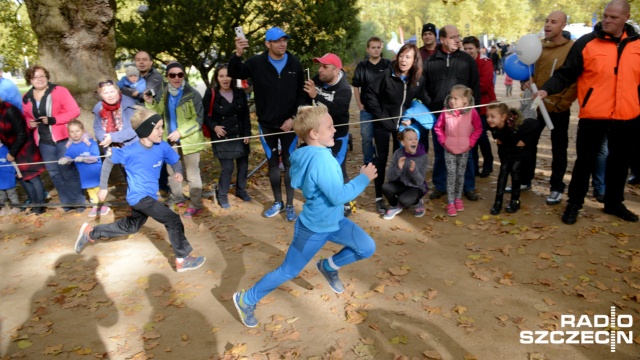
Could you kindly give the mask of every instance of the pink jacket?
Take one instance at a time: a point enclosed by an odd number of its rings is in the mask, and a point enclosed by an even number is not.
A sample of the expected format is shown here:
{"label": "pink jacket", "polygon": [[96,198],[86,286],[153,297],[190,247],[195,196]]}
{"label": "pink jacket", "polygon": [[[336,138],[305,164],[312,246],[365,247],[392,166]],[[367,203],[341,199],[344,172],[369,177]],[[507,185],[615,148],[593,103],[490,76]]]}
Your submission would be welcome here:
{"label": "pink jacket", "polygon": [[483,132],[482,125],[480,117],[475,109],[460,110],[448,110],[441,113],[434,127],[438,140],[447,151],[454,154],[461,154],[471,150]]}
{"label": "pink jacket", "polygon": [[[80,108],[68,90],[64,87],[49,83],[49,88],[42,99],[46,102],[45,106],[46,110],[46,116],[55,118],[55,124],[49,126],[53,140],[57,142],[68,138],[68,132],[66,124],[80,115]],[[35,120],[34,111],[35,100],[33,97],[33,88],[23,96],[23,109],[27,126],[31,129],[36,129],[30,126],[30,121]],[[34,133],[34,140],[38,146],[40,138],[37,129]]]}

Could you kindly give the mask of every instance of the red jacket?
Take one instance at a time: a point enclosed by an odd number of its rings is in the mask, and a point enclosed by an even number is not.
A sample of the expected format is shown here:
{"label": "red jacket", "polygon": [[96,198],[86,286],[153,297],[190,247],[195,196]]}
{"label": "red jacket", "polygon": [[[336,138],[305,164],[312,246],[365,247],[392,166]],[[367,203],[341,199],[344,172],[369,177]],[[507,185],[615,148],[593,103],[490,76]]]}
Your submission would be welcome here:
{"label": "red jacket", "polygon": [[[493,81],[494,73],[494,69],[492,61],[488,58],[479,53],[478,54],[475,60],[478,67],[479,74],[480,90],[481,95],[480,104],[485,105],[493,101],[497,100],[494,87]],[[486,115],[486,107],[477,108],[479,115]]]}
{"label": "red jacket", "polygon": [[[68,132],[66,124],[80,115],[80,109],[73,97],[67,89],[61,86],[49,83],[45,94],[42,99],[45,103],[46,109],[46,114],[41,114],[44,116],[55,118],[55,123],[50,123],[48,127],[51,132],[53,140],[57,142],[68,138]],[[33,95],[33,88],[23,96],[23,109],[27,125],[31,130],[36,128],[30,126],[30,121],[35,120],[34,111],[36,104]],[[40,140],[38,131],[33,131],[36,144],[38,145]]]}

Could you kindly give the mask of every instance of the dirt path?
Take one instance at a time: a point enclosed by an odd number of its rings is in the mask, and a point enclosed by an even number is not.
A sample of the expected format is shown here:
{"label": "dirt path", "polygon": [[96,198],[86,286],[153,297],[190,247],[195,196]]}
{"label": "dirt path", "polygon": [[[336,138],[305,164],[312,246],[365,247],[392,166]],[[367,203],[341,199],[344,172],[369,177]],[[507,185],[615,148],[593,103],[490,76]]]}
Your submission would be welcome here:
{"label": "dirt path", "polygon": [[[638,224],[626,223],[601,212],[602,206],[589,198],[576,225],[568,227],[559,221],[564,205],[545,206],[551,160],[548,131],[544,132],[540,144],[538,168],[533,190],[522,194],[523,209],[514,215],[489,216],[497,174],[476,181],[481,201],[466,203],[465,211],[455,218],[445,217],[444,200],[428,202],[426,216],[417,220],[408,211],[387,222],[374,214],[373,185],[360,198],[353,219],[371,234],[377,242],[377,253],[370,259],[340,271],[348,291],[335,296],[310,264],[295,281],[287,283],[264,299],[256,313],[261,325],[253,330],[242,326],[230,299],[233,292],[249,286],[282,261],[294,227],[282,218],[266,219],[259,215],[272,199],[264,171],[251,182],[252,203],[244,203],[232,197],[232,209],[225,211],[208,201],[206,216],[184,221],[187,235],[197,252],[208,257],[202,270],[177,274],[170,265],[174,260],[163,227],[151,220],[139,234],[90,246],[78,257],[71,248],[86,214],[63,214],[51,211],[39,218],[21,215],[3,218],[0,228],[2,235],[0,334],[2,359],[87,358],[135,359],[242,359],[635,359],[640,358],[640,255]],[[613,305],[617,313],[631,315],[634,344],[618,344],[613,354],[609,345],[520,344],[520,330],[576,330],[560,327],[560,315],[609,315]],[[349,168],[355,172],[361,161],[359,126],[353,126],[354,150],[349,156]],[[639,188],[627,188],[627,207],[640,214]],[[125,208],[96,221],[105,223],[124,215]],[[319,253],[327,257],[339,248],[331,245]],[[298,192],[295,207],[301,210],[302,198]],[[573,143],[577,118],[570,129]],[[498,95],[505,94],[498,77]],[[571,168],[574,154],[571,144]]]}

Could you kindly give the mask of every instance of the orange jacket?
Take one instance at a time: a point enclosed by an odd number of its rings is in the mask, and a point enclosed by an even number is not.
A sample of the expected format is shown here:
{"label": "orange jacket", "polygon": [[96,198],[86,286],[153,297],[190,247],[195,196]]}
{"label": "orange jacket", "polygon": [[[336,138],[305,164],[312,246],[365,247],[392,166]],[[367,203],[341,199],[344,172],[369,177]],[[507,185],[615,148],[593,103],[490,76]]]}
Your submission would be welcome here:
{"label": "orange jacket", "polygon": [[578,93],[578,99],[580,107],[579,118],[584,119],[629,120],[640,117],[640,38],[631,25],[626,25],[619,43],[615,42],[610,36],[602,32],[601,23],[597,23],[592,33],[583,36],[574,43],[563,65],[545,84],[541,90],[545,90],[549,94],[555,94],[577,81]]}

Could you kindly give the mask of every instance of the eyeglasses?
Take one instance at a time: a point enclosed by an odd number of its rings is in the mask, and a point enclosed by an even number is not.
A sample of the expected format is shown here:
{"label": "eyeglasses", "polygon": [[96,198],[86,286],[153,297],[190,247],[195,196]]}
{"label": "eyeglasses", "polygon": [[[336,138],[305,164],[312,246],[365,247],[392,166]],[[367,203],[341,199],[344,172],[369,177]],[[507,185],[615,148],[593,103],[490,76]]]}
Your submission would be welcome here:
{"label": "eyeglasses", "polygon": [[224,67],[225,68],[229,67],[228,66],[228,63],[219,63],[216,65],[216,69],[219,69]]}
{"label": "eyeglasses", "polygon": [[33,76],[32,79],[38,79],[47,78],[47,76],[45,75],[41,75],[39,76]]}
{"label": "eyeglasses", "polygon": [[184,72],[181,72],[177,73],[170,73],[169,72],[168,77],[172,79],[176,78],[176,77],[180,79],[184,78]]}
{"label": "eyeglasses", "polygon": [[111,80],[104,80],[106,81],[99,82],[98,86],[100,87],[98,88],[101,88],[105,86],[111,85],[115,85],[115,83]]}

